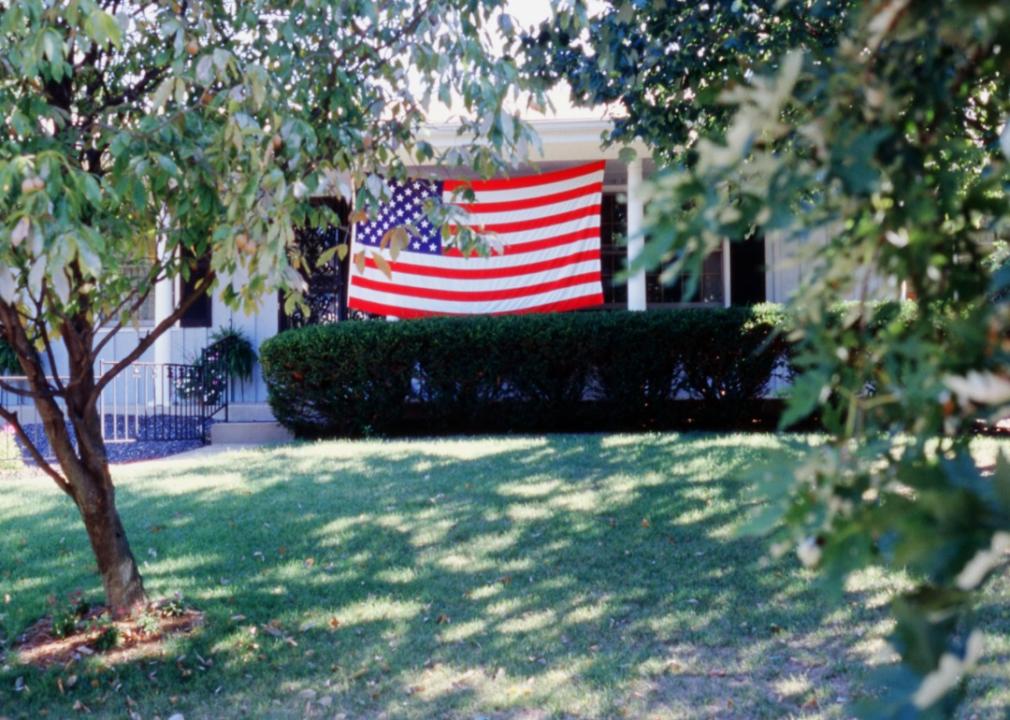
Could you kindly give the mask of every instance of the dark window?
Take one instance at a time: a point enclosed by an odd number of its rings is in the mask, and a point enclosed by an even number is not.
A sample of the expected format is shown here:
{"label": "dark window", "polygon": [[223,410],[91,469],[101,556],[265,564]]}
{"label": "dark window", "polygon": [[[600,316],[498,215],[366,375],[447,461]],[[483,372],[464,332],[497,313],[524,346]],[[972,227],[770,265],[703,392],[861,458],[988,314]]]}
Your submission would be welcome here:
{"label": "dark window", "polygon": [[625,268],[627,251],[626,244],[627,213],[625,195],[616,193],[604,193],[602,197],[601,214],[601,277],[604,299],[604,307],[623,309],[627,304],[627,288],[624,282],[615,280],[619,273]]}
{"label": "dark window", "polygon": [[[135,313],[135,319],[139,325],[153,325],[155,318],[155,288],[152,287]],[[144,263],[137,263],[124,266],[123,270],[125,275],[135,282],[135,287],[140,286],[150,273],[151,269],[150,264]]]}
{"label": "dark window", "polygon": [[[601,218],[601,271],[605,308],[622,309],[627,308],[627,287],[625,282],[615,279],[626,268],[627,246],[627,214],[626,197],[624,193],[605,192],[602,197]],[[660,282],[661,269],[646,273],[646,288],[647,306],[670,306],[690,303],[723,304],[722,253],[719,249],[706,259],[696,292],[692,298],[685,297],[685,283],[683,277],[677,279],[671,284],[665,285]]]}
{"label": "dark window", "polygon": [[336,245],[349,242],[349,205],[343,201],[328,199],[315,199],[312,203],[329,207],[339,217],[339,224],[322,227],[304,227],[296,229],[295,236],[304,262],[300,271],[306,281],[307,289],[303,298],[309,309],[308,316],[298,309],[289,316],[284,310],[284,294],[280,293],[278,324],[280,330],[314,324],[328,324],[348,319],[347,296],[347,282],[350,258],[346,255],[342,261],[335,253],[330,261],[320,266],[318,261],[323,252]]}
{"label": "dark window", "polygon": [[755,235],[747,239],[732,244],[730,253],[731,275],[731,302],[735,305],[751,305],[766,301],[765,260],[765,241],[763,235]]}
{"label": "dark window", "polygon": [[[209,252],[199,259],[194,258],[192,254],[184,251],[184,256],[189,265],[189,276],[180,278],[181,282],[181,292],[180,302],[185,303],[195,292],[197,287],[210,271],[211,258]],[[183,314],[180,319],[180,326],[184,328],[205,327],[212,327],[212,299],[209,293],[203,292]]]}
{"label": "dark window", "polygon": [[665,285],[660,279],[662,268],[646,273],[646,293],[647,307],[675,306],[685,304],[723,304],[723,268],[722,251],[720,248],[706,257],[693,294],[687,296],[688,284],[688,274],[681,274]]}

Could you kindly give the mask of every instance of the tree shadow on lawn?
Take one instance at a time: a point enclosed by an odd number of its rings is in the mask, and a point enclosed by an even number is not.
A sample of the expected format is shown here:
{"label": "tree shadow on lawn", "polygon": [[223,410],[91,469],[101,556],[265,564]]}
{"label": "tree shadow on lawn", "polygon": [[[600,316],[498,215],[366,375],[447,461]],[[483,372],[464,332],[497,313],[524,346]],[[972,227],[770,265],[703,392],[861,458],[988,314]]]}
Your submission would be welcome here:
{"label": "tree shadow on lawn", "polygon": [[[60,717],[78,701],[101,715],[184,713],[186,718],[323,716],[372,717],[600,717],[627,716],[771,717],[808,712],[835,715],[859,685],[851,669],[853,658],[867,651],[867,633],[880,635],[880,613],[856,601],[834,612],[791,558],[763,566],[765,543],[731,534],[744,509],[747,475],[755,464],[802,448],[802,440],[753,435],[737,448],[733,436],[579,436],[297,445],[123,473],[118,501],[151,595],[181,594],[208,615],[199,633],[172,641],[164,660],[106,668],[96,659],[83,668],[42,673],[15,666],[0,673],[0,708],[11,717],[33,716],[42,708]],[[33,517],[2,517],[29,541],[18,550],[22,562],[0,561],[0,576],[15,579],[20,592],[8,610],[9,627],[18,628],[43,611],[46,594],[96,586],[80,522],[62,499]],[[72,672],[88,679],[61,696],[56,680]],[[863,590],[885,602],[887,583]],[[12,692],[15,675],[26,677],[27,692]],[[59,537],[62,554],[44,546]]]}

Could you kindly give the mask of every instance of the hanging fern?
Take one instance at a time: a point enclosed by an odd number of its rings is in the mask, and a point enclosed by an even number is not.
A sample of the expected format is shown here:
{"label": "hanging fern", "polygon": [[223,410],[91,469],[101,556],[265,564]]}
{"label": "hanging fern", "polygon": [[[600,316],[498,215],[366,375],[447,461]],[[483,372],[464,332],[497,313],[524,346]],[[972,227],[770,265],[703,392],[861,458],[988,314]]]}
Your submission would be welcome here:
{"label": "hanging fern", "polygon": [[4,340],[0,339],[0,374],[11,375],[20,375],[22,370],[15,353],[8,343]]}
{"label": "hanging fern", "polygon": [[196,363],[198,365],[207,366],[211,364],[217,364],[225,371],[229,378],[236,378],[242,381],[247,381],[251,379],[254,365],[257,360],[257,355],[251,340],[240,330],[230,327],[222,327],[210,336],[211,343],[202,351]]}
{"label": "hanging fern", "polygon": [[242,331],[231,327],[219,329],[210,336],[211,343],[201,351],[199,355],[193,362],[194,366],[203,370],[199,374],[181,379],[177,385],[177,392],[182,399],[202,396],[203,402],[208,405],[216,405],[222,400],[227,392],[228,380],[235,379],[246,381],[251,380],[253,368],[257,360],[257,354],[251,341]]}

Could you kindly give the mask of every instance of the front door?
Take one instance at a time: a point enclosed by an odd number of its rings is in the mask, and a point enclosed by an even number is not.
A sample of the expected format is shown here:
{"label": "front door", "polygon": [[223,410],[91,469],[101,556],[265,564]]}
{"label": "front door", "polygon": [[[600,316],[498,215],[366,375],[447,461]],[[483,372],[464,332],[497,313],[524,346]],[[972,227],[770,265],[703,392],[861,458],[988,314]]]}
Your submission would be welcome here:
{"label": "front door", "polygon": [[329,262],[318,267],[318,260],[324,251],[340,243],[349,243],[350,237],[346,204],[340,203],[334,207],[341,220],[341,225],[322,228],[303,228],[296,231],[296,239],[306,266],[300,271],[308,285],[305,300],[309,308],[308,315],[297,309],[291,316],[284,312],[283,295],[280,299],[278,325],[279,330],[314,324],[327,324],[347,319],[347,283],[349,264],[348,256],[341,260],[334,254]]}

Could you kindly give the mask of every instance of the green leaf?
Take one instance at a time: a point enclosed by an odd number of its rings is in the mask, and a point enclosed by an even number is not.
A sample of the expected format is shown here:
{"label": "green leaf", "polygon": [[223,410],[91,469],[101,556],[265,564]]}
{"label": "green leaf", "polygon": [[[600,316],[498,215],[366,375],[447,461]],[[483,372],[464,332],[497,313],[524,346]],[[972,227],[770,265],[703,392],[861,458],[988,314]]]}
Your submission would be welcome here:
{"label": "green leaf", "polygon": [[84,173],[82,182],[83,190],[89,202],[96,206],[100,205],[102,201],[101,189],[98,182],[94,176],[89,173]]}
{"label": "green leaf", "polygon": [[155,157],[157,164],[169,175],[174,178],[180,176],[180,169],[172,159],[165,155],[161,154],[157,154]]}
{"label": "green leaf", "polygon": [[165,105],[172,93],[175,83],[175,77],[166,77],[158,85],[151,99],[152,110],[156,111],[160,109]]}
{"label": "green leaf", "polygon": [[43,43],[44,55],[50,63],[62,65],[63,51],[62,36],[54,30],[47,30],[43,35]]}
{"label": "green leaf", "polygon": [[348,245],[344,242],[330,247],[321,252],[316,262],[316,266],[321,268],[331,262],[334,256],[337,256],[341,262],[346,258],[348,251]]}
{"label": "green leaf", "polygon": [[85,23],[85,29],[91,39],[101,47],[110,43],[116,46],[120,46],[122,41],[122,31],[117,21],[111,14],[99,9],[94,9],[88,17]]}
{"label": "green leaf", "polygon": [[795,379],[789,393],[786,409],[779,422],[779,429],[786,429],[809,416],[818,406],[822,400],[823,395],[828,386],[828,378],[822,373],[814,371],[809,371],[802,374]]}

